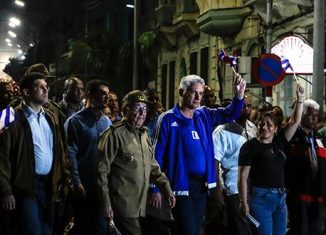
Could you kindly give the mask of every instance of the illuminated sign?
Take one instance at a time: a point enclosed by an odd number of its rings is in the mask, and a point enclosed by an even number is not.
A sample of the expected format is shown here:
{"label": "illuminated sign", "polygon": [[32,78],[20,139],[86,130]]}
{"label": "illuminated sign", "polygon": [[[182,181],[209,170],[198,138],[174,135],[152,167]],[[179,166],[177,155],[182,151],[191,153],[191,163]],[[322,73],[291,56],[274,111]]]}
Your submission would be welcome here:
{"label": "illuminated sign", "polygon": [[[313,48],[302,40],[301,38],[294,36],[289,36],[284,38],[272,47],[271,52],[281,57],[283,56],[289,60],[292,67],[295,73],[300,74],[313,74]],[[285,71],[288,73],[293,73],[289,68]]]}

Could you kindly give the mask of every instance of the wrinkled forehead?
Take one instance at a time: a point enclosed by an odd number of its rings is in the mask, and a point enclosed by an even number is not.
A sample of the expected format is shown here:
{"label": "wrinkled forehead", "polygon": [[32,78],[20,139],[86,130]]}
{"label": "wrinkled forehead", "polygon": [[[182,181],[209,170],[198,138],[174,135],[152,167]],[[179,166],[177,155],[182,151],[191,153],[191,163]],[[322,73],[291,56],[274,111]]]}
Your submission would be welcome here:
{"label": "wrinkled forehead", "polygon": [[307,109],[305,113],[306,114],[318,114],[319,113],[319,109],[315,109],[314,107],[310,106],[308,107],[307,108]]}
{"label": "wrinkled forehead", "polygon": [[143,102],[136,102],[132,104],[132,107],[147,107],[147,104]]}
{"label": "wrinkled forehead", "polygon": [[196,82],[195,82],[193,83],[192,83],[188,89],[188,91],[199,91],[204,92],[204,85],[200,83]]}

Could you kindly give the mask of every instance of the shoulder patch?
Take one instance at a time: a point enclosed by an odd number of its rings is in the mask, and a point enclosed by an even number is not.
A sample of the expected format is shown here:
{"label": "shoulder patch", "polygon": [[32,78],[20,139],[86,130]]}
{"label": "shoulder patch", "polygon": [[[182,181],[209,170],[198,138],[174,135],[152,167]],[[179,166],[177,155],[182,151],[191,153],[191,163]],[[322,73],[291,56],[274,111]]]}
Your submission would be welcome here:
{"label": "shoulder patch", "polygon": [[120,127],[125,126],[127,123],[124,121],[120,121],[118,122],[117,122],[110,126],[110,129],[116,129]]}

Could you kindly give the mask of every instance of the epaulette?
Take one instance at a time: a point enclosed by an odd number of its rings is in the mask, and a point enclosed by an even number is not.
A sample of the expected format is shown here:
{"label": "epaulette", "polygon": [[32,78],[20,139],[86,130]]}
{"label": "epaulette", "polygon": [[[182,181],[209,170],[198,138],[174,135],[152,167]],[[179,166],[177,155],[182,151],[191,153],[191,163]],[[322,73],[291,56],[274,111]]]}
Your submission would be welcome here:
{"label": "epaulette", "polygon": [[43,106],[49,109],[50,109],[50,106],[53,106],[57,109],[61,110],[61,108],[58,104],[57,102],[56,104],[56,102],[49,99],[48,103],[47,103],[44,105]]}
{"label": "epaulette", "polygon": [[110,126],[111,129],[116,129],[120,127],[124,126],[128,123],[125,121],[120,121],[118,122],[117,122]]}

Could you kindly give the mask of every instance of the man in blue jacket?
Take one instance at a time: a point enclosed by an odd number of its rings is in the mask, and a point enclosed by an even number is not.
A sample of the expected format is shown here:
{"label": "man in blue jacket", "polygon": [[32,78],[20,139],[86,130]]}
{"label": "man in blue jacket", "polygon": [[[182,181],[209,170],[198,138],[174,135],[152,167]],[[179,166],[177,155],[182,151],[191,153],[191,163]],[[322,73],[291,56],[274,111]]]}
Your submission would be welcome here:
{"label": "man in blue jacket", "polygon": [[[208,193],[208,189],[216,187],[216,173],[212,135],[212,127],[232,121],[238,117],[242,109],[244,93],[246,86],[246,82],[238,76],[234,83],[235,96],[232,102],[228,107],[215,109],[215,108],[200,107],[201,100],[203,95],[205,83],[201,77],[194,75],[189,75],[182,78],[179,87],[179,102],[171,109],[160,115],[157,124],[154,140],[155,156],[163,171],[169,179],[172,189],[176,197],[176,208],[172,211],[177,227],[177,234],[199,235],[205,213]],[[158,208],[161,206],[161,196],[157,188],[152,189],[151,205]]]}

